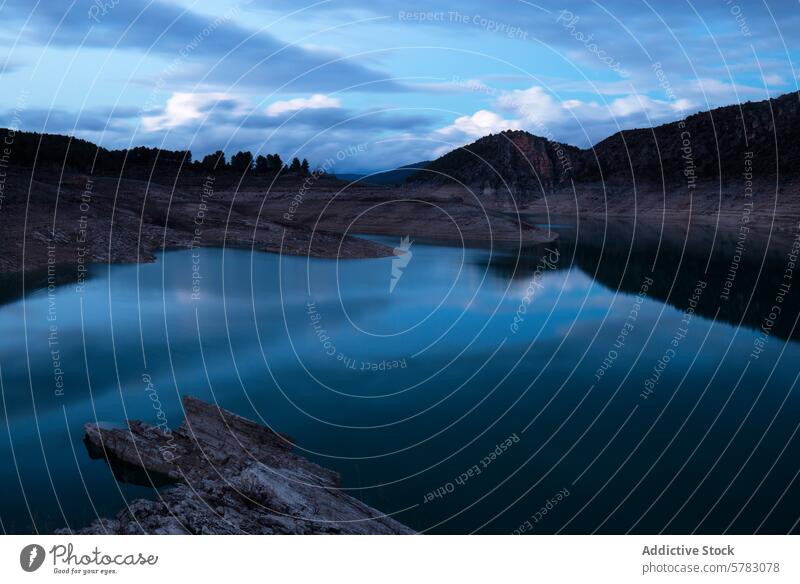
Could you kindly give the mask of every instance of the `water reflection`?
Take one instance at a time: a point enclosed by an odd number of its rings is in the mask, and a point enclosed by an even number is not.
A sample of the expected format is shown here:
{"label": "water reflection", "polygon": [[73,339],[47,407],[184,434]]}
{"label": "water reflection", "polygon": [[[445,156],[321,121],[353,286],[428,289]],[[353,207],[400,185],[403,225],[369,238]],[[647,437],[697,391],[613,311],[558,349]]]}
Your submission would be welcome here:
{"label": "water reflection", "polygon": [[[751,329],[762,329],[777,304],[781,317],[774,320],[769,333],[784,339],[796,339],[800,337],[796,321],[800,311],[800,286],[791,286],[798,249],[793,234],[782,231],[769,232],[769,226],[740,231],[739,227],[720,228],[706,224],[670,224],[664,225],[615,219],[603,220],[582,218],[577,224],[551,223],[550,228],[559,233],[559,240],[550,246],[559,249],[561,261],[558,269],[577,267],[609,289],[630,294],[637,294],[645,278],[653,277],[648,295],[683,311],[688,307],[698,281],[706,281],[707,287],[693,308],[700,316]],[[497,278],[530,279],[548,246],[538,246],[513,252],[483,253],[480,260]],[[539,216],[527,219],[546,229],[548,224]]]}

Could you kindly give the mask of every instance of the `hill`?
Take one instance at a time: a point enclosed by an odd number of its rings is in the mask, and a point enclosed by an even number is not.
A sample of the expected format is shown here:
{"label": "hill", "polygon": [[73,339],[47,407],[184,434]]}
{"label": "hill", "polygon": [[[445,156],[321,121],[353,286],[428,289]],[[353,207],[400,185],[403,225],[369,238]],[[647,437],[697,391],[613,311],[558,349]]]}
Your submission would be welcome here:
{"label": "hill", "polygon": [[415,188],[462,185],[491,202],[508,199],[510,194],[523,205],[552,192],[582,184],[607,183],[616,189],[634,191],[639,186],[693,189],[702,184],[726,184],[733,180],[740,181],[744,171],[761,180],[790,180],[800,174],[800,99],[795,92],[777,98],[722,107],[692,115],[682,120],[651,128],[621,131],[586,149],[548,140],[520,130],[510,130],[487,136],[444,155],[408,178],[407,184]]}
{"label": "hill", "polygon": [[426,168],[430,163],[430,161],[422,161],[415,163],[405,165],[395,169],[383,172],[371,174],[367,173],[361,174],[357,173],[339,174],[335,175],[341,180],[354,181],[362,181],[369,184],[390,186],[403,184],[408,178],[420,170]]}

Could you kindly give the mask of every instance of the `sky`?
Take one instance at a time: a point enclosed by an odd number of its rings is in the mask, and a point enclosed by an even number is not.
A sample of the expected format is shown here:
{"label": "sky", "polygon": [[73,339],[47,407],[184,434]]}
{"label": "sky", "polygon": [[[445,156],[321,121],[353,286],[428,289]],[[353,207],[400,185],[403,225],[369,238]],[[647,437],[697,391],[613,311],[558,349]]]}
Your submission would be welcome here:
{"label": "sky", "polygon": [[714,1],[654,0],[559,1],[489,0],[0,0],[0,88],[0,125],[32,131],[74,135],[114,149],[142,145],[191,150],[195,159],[217,149],[298,156],[334,172],[375,172],[433,158],[491,133],[516,128],[585,148],[619,130],[660,124],[717,106],[760,100],[798,90],[800,5],[797,1],[718,0]]}

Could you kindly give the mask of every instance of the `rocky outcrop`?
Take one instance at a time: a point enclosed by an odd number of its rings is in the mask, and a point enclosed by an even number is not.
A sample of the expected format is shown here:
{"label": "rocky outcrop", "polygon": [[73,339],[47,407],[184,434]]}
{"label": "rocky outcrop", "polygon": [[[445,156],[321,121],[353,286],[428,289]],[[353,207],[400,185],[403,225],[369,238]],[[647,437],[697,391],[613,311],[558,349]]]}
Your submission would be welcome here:
{"label": "rocky outcrop", "polygon": [[455,150],[428,164],[426,168],[409,177],[407,184],[413,187],[438,187],[457,184],[463,185],[484,201],[497,208],[511,208],[523,204],[532,196],[543,193],[563,184],[570,178],[573,164],[573,158],[581,153],[579,148],[555,142],[521,131],[508,130],[494,135],[490,135],[471,144]]}
{"label": "rocky outcrop", "polygon": [[174,487],[160,489],[153,500],[134,500],[113,519],[99,519],[89,527],[73,532],[83,534],[406,534],[413,532],[404,525],[343,492],[338,474],[294,454],[291,439],[257,423],[192,397],[184,397],[185,422],[174,430],[158,428],[139,421],[130,421],[125,429],[106,428],[98,424],[87,424],[85,440],[92,456],[106,458],[118,479],[158,486],[173,483]]}

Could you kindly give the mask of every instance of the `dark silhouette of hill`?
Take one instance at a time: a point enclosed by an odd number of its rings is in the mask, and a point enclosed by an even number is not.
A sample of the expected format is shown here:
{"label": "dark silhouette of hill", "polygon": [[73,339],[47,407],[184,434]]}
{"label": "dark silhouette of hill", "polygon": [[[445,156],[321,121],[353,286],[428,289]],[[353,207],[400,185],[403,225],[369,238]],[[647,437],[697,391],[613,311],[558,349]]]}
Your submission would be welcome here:
{"label": "dark silhouette of hill", "polygon": [[147,170],[155,173],[180,171],[184,173],[232,172],[239,173],[249,172],[260,175],[275,175],[283,173],[299,176],[308,176],[310,172],[308,161],[295,158],[287,166],[278,154],[271,154],[254,156],[249,152],[237,152],[227,162],[224,152],[218,151],[207,155],[201,160],[194,162],[191,151],[170,150],[140,146],[129,149],[110,150],[79,138],[69,136],[0,129],[0,142],[6,149],[0,149],[0,162],[5,166],[65,171],[100,175],[117,174],[122,172]]}
{"label": "dark silhouette of hill", "polygon": [[556,142],[522,131],[506,131],[484,137],[471,144],[454,150],[432,162],[425,169],[411,175],[406,183],[416,187],[462,183],[476,192],[492,193],[506,189],[517,195],[548,192],[577,182],[654,183],[691,188],[694,183],[738,180],[747,167],[758,178],[795,177],[800,171],[800,98],[796,92],[776,98],[722,107],[694,114],[680,121],[661,125],[653,128],[620,131],[586,150]]}

